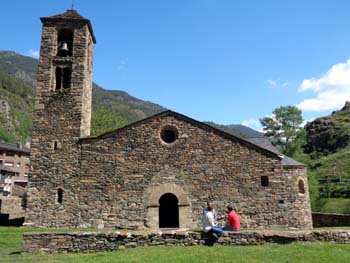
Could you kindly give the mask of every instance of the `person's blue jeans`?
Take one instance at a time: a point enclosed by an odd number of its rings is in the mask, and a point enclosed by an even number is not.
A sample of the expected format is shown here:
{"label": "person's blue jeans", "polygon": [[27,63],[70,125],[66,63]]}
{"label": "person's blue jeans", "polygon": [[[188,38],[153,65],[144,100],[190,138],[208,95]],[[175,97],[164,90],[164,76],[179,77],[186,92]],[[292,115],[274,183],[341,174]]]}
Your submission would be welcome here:
{"label": "person's blue jeans", "polygon": [[211,227],[210,232],[217,234],[218,237],[221,237],[223,235],[223,231],[221,227]]}
{"label": "person's blue jeans", "polygon": [[225,226],[221,229],[224,231],[236,231],[233,227],[228,225],[229,226]]}

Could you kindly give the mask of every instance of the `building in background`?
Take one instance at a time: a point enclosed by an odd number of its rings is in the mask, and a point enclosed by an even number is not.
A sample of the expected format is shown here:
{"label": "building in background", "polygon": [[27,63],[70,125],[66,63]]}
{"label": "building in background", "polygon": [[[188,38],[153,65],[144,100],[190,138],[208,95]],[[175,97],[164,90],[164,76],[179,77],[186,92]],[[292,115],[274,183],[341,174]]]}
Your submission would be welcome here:
{"label": "building in background", "polygon": [[27,148],[22,148],[17,144],[12,144],[0,142],[0,195],[11,195],[14,187],[26,188],[28,184],[28,175],[30,168],[30,150]]}

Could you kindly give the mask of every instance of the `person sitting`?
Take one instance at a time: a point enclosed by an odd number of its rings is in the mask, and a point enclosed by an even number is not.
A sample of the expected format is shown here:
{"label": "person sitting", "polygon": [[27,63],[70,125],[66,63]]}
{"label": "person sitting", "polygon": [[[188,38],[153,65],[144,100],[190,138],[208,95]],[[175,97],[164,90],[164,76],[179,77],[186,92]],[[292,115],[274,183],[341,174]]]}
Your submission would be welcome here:
{"label": "person sitting", "polygon": [[224,231],[239,231],[240,229],[240,221],[239,216],[235,212],[232,205],[228,205],[227,208],[228,215],[227,218],[226,226],[225,226],[221,229]]}
{"label": "person sitting", "polygon": [[208,212],[210,207],[213,210],[211,210],[213,214],[214,222],[215,225],[217,225],[217,222],[218,218],[217,213],[212,203],[213,202],[209,202],[208,200],[207,205],[207,207],[203,209],[202,216],[203,219],[204,214]]}
{"label": "person sitting", "polygon": [[222,236],[223,232],[222,228],[217,226],[216,225],[214,219],[213,208],[211,205],[209,208],[208,206],[208,211],[202,215],[202,217],[203,231],[206,233],[211,233],[213,237],[217,240],[218,239]]}

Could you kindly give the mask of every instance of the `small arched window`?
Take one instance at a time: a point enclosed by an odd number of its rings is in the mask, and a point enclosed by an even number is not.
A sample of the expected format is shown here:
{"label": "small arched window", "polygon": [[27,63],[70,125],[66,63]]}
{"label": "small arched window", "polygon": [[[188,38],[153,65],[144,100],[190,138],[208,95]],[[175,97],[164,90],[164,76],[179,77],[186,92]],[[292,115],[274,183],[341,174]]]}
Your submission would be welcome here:
{"label": "small arched window", "polygon": [[70,85],[71,73],[71,71],[69,67],[60,68],[62,67],[56,67],[55,73],[56,79],[56,86],[55,88],[56,92],[62,92],[69,89]]}
{"label": "small arched window", "polygon": [[298,185],[298,189],[300,194],[305,194],[305,185],[304,180],[300,179],[299,178]]}
{"label": "small arched window", "polygon": [[58,32],[57,43],[57,56],[64,57],[68,56],[72,56],[73,44],[73,31],[68,29],[63,29]]}
{"label": "small arched window", "polygon": [[57,202],[60,204],[64,203],[63,202],[63,189],[59,188],[57,190]]}

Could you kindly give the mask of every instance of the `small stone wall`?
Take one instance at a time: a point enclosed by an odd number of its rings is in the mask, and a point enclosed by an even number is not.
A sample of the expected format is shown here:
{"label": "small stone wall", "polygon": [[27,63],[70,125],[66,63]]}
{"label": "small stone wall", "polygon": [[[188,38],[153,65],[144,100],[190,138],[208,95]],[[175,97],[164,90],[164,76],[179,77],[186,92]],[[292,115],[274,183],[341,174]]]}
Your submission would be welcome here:
{"label": "small stone wall", "polygon": [[[104,232],[98,233],[94,232],[86,233],[81,233],[76,232],[72,233],[25,233],[23,237],[23,246],[22,251],[25,253],[50,253],[83,252],[95,252],[112,251],[118,249],[132,248],[140,246],[189,246],[210,244],[210,240],[208,235],[200,232],[187,232],[157,233],[132,233]],[[341,230],[337,231],[291,231],[293,232],[263,231],[225,232],[223,237],[219,238],[218,245],[259,245],[271,243],[276,243],[283,244],[295,242],[314,241],[331,242],[345,244],[350,244],[350,231]]]}
{"label": "small stone wall", "polygon": [[318,213],[312,213],[313,226],[316,227],[324,227],[343,226],[350,226],[350,214],[336,214]]}
{"label": "small stone wall", "polygon": [[2,196],[0,197],[1,203],[1,207],[0,214],[7,214],[9,215],[9,219],[13,219],[25,217],[25,211],[22,206],[22,198],[15,196]]}

